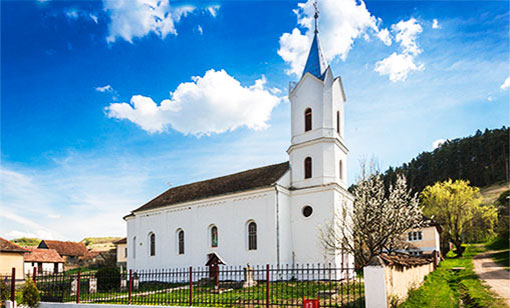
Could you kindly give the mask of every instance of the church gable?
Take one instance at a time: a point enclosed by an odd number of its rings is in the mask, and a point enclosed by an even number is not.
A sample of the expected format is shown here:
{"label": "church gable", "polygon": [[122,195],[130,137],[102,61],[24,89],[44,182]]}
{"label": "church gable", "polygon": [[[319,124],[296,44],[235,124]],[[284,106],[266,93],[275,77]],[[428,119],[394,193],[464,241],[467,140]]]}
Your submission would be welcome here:
{"label": "church gable", "polygon": [[134,212],[148,210],[191,201],[198,200],[220,195],[234,193],[269,186],[277,182],[290,168],[288,161],[283,163],[277,164],[249,170],[233,174],[212,179],[171,188],[151,201],[133,211]]}

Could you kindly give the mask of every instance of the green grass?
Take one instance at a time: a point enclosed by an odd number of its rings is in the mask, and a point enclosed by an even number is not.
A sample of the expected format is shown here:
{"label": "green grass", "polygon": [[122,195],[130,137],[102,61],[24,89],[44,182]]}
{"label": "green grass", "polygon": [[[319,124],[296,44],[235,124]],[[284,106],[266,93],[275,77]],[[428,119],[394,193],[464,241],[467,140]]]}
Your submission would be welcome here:
{"label": "green grass", "polygon": [[[284,306],[289,304],[300,305],[303,296],[311,298],[315,298],[319,291],[336,289],[338,294],[336,299],[325,298],[320,300],[322,305],[345,305],[342,307],[361,307],[362,301],[364,301],[364,289],[363,284],[355,283],[351,283],[348,285],[342,285],[335,282],[287,282],[271,283],[270,292],[270,300],[272,305],[280,305]],[[252,306],[259,305],[264,306],[266,299],[266,285],[263,283],[255,287],[238,289],[232,289],[221,294],[214,293],[211,286],[194,287],[193,292],[193,306],[210,306],[215,307],[230,306],[240,306],[248,304]],[[189,289],[180,289],[155,294],[143,295],[134,293],[132,297],[132,304],[156,304],[161,303],[185,306],[189,305]],[[85,302],[116,304],[127,303],[127,298],[123,297],[109,300],[106,298],[101,299],[98,293],[97,295],[82,296],[82,301]]]}
{"label": "green grass", "polygon": [[510,244],[508,239],[498,238],[496,238],[496,239],[486,244],[485,247],[489,250],[496,250],[501,251],[492,255],[493,260],[497,263],[503,266],[508,270],[510,270],[510,250],[509,248]]}
{"label": "green grass", "polygon": [[[459,307],[462,298],[462,300],[465,308],[502,308],[507,307],[502,300],[498,299],[492,291],[480,281],[473,270],[472,257],[481,252],[485,251],[484,247],[480,245],[467,245],[465,253],[462,258],[457,258],[454,254],[450,252],[445,259],[438,267],[437,270],[427,276],[424,283],[420,288],[410,291],[408,299],[398,307],[401,308],[423,308],[427,307],[442,308]],[[451,271],[455,267],[464,267],[459,271]]]}

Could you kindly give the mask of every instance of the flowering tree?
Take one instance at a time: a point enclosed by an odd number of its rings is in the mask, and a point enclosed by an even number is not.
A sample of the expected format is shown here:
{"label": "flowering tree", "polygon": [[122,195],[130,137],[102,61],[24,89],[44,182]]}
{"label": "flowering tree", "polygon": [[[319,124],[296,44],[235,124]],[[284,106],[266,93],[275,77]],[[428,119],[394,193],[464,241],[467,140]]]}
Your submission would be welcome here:
{"label": "flowering tree", "polygon": [[337,211],[333,219],[320,228],[320,236],[322,244],[326,251],[331,254],[336,254],[340,251],[354,255],[358,264],[363,267],[372,257],[384,251],[389,252],[406,247],[403,235],[408,230],[422,227],[424,223],[422,212],[416,194],[410,194],[404,175],[397,175],[395,184],[389,186],[388,190],[385,189],[382,175],[376,170],[372,161],[369,167],[362,163],[362,173],[354,189],[354,201],[352,207],[345,203]]}

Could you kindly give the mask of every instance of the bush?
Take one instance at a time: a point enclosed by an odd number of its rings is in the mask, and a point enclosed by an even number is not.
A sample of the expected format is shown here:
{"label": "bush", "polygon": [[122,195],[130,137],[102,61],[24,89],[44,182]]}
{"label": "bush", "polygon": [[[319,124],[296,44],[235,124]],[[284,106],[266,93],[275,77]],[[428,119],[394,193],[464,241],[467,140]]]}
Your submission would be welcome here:
{"label": "bush", "polygon": [[115,290],[120,288],[120,271],[116,268],[112,268],[108,267],[106,268],[102,268],[98,270],[96,274],[97,282],[97,287],[100,292]]}
{"label": "bush", "polygon": [[36,307],[37,303],[40,301],[40,297],[39,292],[32,279],[28,278],[27,278],[23,287],[22,291],[22,295],[21,304],[23,304],[32,308]]}
{"label": "bush", "polygon": [[2,276],[0,276],[0,306],[3,307],[5,306],[5,301],[10,299],[10,296],[9,287],[6,282]]}

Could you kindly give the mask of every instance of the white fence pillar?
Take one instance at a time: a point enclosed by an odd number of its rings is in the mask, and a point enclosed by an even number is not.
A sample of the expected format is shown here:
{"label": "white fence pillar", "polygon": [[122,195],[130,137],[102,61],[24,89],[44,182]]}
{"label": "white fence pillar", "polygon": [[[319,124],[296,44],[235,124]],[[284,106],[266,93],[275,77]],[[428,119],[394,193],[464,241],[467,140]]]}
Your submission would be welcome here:
{"label": "white fence pillar", "polygon": [[365,298],[366,308],[388,308],[387,301],[387,293],[385,279],[385,268],[384,263],[379,257],[375,257],[363,268],[365,289]]}

